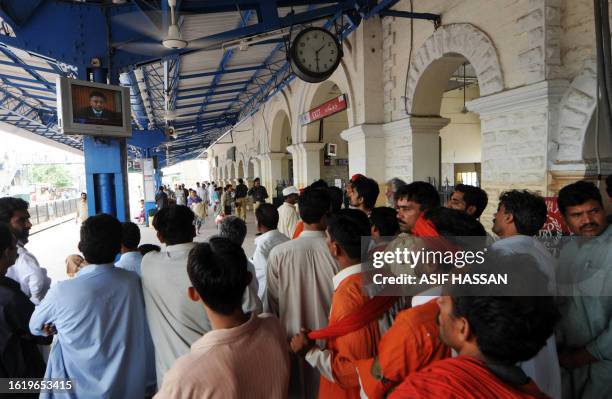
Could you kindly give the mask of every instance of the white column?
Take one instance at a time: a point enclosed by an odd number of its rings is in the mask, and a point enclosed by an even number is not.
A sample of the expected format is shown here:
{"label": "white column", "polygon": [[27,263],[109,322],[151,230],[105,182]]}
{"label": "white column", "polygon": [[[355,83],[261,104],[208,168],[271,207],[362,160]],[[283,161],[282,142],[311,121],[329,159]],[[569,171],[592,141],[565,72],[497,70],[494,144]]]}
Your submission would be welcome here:
{"label": "white column", "polygon": [[555,145],[554,134],[558,122],[559,103],[568,86],[567,81],[545,81],[477,99],[467,103],[468,109],[479,114],[481,119],[482,149],[482,187],[487,191],[489,198],[489,205],[482,218],[486,227],[497,205],[497,198],[502,191],[514,188],[529,189],[547,196],[550,177],[548,172],[550,168],[548,158],[549,149]]}
{"label": "white column", "polygon": [[262,174],[262,183],[267,189],[270,196],[269,200],[271,201],[273,196],[276,194],[277,181],[282,179],[282,161],[287,158],[288,154],[280,152],[267,152],[269,153],[262,154],[258,157],[261,161],[263,173]]}
{"label": "white column", "polygon": [[382,124],[363,124],[344,130],[341,134],[342,139],[348,142],[349,152],[349,176],[359,173],[367,176],[375,180],[381,184],[385,183],[385,138]]}
{"label": "white column", "polygon": [[412,136],[413,181],[435,181],[439,184],[440,168],[440,130],[450,123],[450,119],[438,117],[409,117]]}
{"label": "white column", "polygon": [[257,158],[253,158],[250,160],[253,164],[253,175],[254,173],[253,179],[254,179],[258,177],[262,178],[261,177],[260,175],[261,173],[259,165],[259,161]]}
{"label": "white column", "polygon": [[293,154],[294,176],[295,183],[300,189],[307,186],[320,178],[321,151],[326,143],[310,142],[298,143],[286,148]]}

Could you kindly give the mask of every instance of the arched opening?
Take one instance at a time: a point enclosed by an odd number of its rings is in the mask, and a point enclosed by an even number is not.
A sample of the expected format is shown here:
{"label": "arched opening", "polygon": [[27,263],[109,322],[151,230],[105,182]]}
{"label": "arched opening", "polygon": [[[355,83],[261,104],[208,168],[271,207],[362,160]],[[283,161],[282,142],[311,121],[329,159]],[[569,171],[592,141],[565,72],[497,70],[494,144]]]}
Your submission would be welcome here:
{"label": "arched opening", "polygon": [[[501,158],[495,150],[495,142],[498,133],[490,134],[481,133],[481,118],[469,112],[471,100],[477,105],[485,100],[473,101],[478,97],[485,97],[502,91],[504,82],[498,57],[494,44],[486,34],[471,24],[450,24],[437,29],[414,54],[412,66],[408,73],[406,96],[406,108],[412,133],[411,142],[412,159],[410,163],[412,169],[411,178],[415,180],[428,180],[435,183],[441,188],[461,182],[478,185],[494,184],[498,179],[510,178],[514,160]],[[520,135],[509,129],[503,132],[509,143],[520,139]]]}
{"label": "arched opening", "polygon": [[280,161],[280,170],[272,169],[273,185],[287,186],[292,184],[293,178],[293,162],[292,155],[287,151],[287,147],[292,145],[291,128],[289,117],[285,111],[283,110],[277,112],[273,120],[271,132],[270,147],[271,152],[282,154]]}
{"label": "arched opening", "polygon": [[472,65],[462,57],[464,61],[453,73],[443,94],[439,112],[442,117],[450,120],[449,124],[440,130],[440,184],[445,187],[451,187],[459,183],[480,186],[482,162],[481,127],[479,116],[467,109],[466,103],[480,97],[480,89],[475,71]]}
{"label": "arched opening", "polygon": [[[349,121],[346,109],[311,123],[306,128],[306,142],[317,143],[324,143],[325,145],[320,151],[320,178],[326,181],[328,184],[342,186],[349,180],[349,160],[348,143],[340,137],[340,133],[349,128]],[[312,100],[305,111],[311,110],[343,94],[348,97],[348,93],[342,93],[341,89],[333,81],[324,81],[316,90]]]}
{"label": "arched opening", "polygon": [[[475,69],[464,56],[451,52],[435,60],[425,69],[416,85],[410,111],[413,122],[413,134],[412,141],[414,158],[413,163],[413,180],[427,180],[437,185],[444,194],[449,195],[454,185],[460,183],[479,186],[481,182],[482,160],[481,129],[479,116],[468,110],[466,104],[480,96],[480,89]],[[422,120],[431,122],[418,124]]]}
{"label": "arched opening", "polygon": [[230,162],[228,165],[229,170],[229,174],[230,184],[234,184],[236,177],[235,162]]}
{"label": "arched opening", "polygon": [[256,177],[254,171],[254,167],[252,159],[247,162],[248,166],[248,172],[247,177],[249,181],[251,181]]}
{"label": "arched opening", "polygon": [[244,178],[244,164],[242,160],[239,160],[237,168],[237,178]]}

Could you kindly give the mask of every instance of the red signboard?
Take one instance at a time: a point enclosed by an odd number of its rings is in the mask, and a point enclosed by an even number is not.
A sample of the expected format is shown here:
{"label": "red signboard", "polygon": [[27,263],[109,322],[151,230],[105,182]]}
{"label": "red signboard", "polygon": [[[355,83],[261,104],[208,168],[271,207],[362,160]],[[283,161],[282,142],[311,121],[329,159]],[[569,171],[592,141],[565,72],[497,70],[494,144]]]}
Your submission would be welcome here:
{"label": "red signboard", "polygon": [[565,225],[557,204],[557,197],[545,197],[545,201],[547,206],[547,219],[544,225],[540,231],[540,237],[551,237],[565,235],[569,235],[569,229]]}
{"label": "red signboard", "polygon": [[336,98],[333,99],[299,116],[299,121],[301,125],[305,125],[315,121],[329,116],[346,109],[347,105],[346,99],[344,93]]}

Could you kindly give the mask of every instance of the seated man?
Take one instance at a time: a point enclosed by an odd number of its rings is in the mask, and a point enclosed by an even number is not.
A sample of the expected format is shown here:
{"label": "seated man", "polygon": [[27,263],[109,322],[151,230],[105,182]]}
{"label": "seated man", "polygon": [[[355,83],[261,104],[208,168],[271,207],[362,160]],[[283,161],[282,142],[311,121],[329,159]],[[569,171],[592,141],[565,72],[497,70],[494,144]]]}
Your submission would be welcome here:
{"label": "seated man", "polygon": [[34,310],[34,306],[25,294],[21,291],[18,283],[5,276],[7,270],[15,261],[17,257],[17,240],[7,224],[0,223],[0,378],[42,378],[45,370],[45,364],[36,343],[50,344],[50,340],[46,339],[42,343],[39,337],[32,336],[29,331],[28,322],[30,317]]}
{"label": "seated man", "polygon": [[167,374],[156,398],[240,399],[245,398],[286,398],[288,393],[289,373],[289,359],[284,328],[275,316],[244,313],[241,306],[243,293],[253,277],[247,268],[247,257],[240,246],[226,238],[214,237],[207,243],[200,243],[190,251],[187,266],[187,271],[192,285],[188,290],[189,298],[203,307],[212,325],[212,330],[192,344],[190,352],[177,360]]}
{"label": "seated man", "polygon": [[545,396],[516,364],[531,358],[545,345],[552,332],[559,315],[551,297],[444,296],[438,299],[439,309],[440,339],[458,353],[457,357],[437,361],[418,372],[411,374],[387,397],[391,399],[410,398],[463,398],[467,397],[477,399],[502,398],[541,398]]}
{"label": "seated man", "polygon": [[[51,288],[42,302],[36,307],[29,324],[32,334],[41,335],[58,332],[48,363],[44,379],[61,378],[75,381],[75,397],[110,398],[142,398],[145,393],[145,379],[147,368],[153,366],[153,360],[146,357],[145,345],[147,332],[144,306],[139,278],[136,274],[114,267],[113,262],[120,249],[121,239],[121,223],[110,215],[100,214],[87,219],[81,226],[79,248],[87,264],[71,279],[60,282]],[[52,397],[42,393],[41,397]]]}

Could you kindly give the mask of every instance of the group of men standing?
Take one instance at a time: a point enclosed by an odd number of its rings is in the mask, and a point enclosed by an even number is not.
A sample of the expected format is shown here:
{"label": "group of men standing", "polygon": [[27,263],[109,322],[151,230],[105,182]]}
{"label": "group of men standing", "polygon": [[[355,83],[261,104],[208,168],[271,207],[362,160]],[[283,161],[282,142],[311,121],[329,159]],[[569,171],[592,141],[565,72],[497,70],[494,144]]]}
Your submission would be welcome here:
{"label": "group of men standing", "polygon": [[[376,207],[380,186],[373,180],[357,174],[346,189],[351,209],[342,209],[343,192],[320,181],[300,191],[290,187],[283,193],[285,202],[279,209],[263,201],[255,208],[257,235],[254,256],[249,260],[242,248],[247,228],[243,219],[227,215],[220,224],[218,235],[203,243],[195,243],[195,214],[185,205],[161,206],[152,222],[163,248],[140,255],[138,228],[103,213],[86,219],[81,226],[79,247],[84,262],[74,278],[53,285],[25,247],[30,226],[26,202],[11,198],[0,198],[0,351],[0,377],[41,377],[74,380],[73,398],[142,398],[157,391],[157,398],[385,398],[541,398],[611,398],[612,394],[612,235],[598,188],[590,182],[578,181],[560,190],[557,203],[566,225],[573,234],[555,259],[535,237],[547,218],[543,197],[522,189],[501,193],[493,222],[494,242],[478,221],[489,201],[486,193],[477,187],[459,184],[444,208],[436,189],[428,183],[389,181],[386,194],[392,207]],[[423,246],[436,236],[451,250],[488,248],[483,268],[527,275],[507,296],[490,287],[477,287],[466,296],[454,288],[437,285],[409,295],[378,295],[372,289],[370,262],[377,252]],[[454,273],[454,264],[435,262],[420,264],[408,271],[417,276]],[[45,369],[39,346],[48,344],[52,335],[56,338]],[[456,239],[473,236],[477,245]]]}

